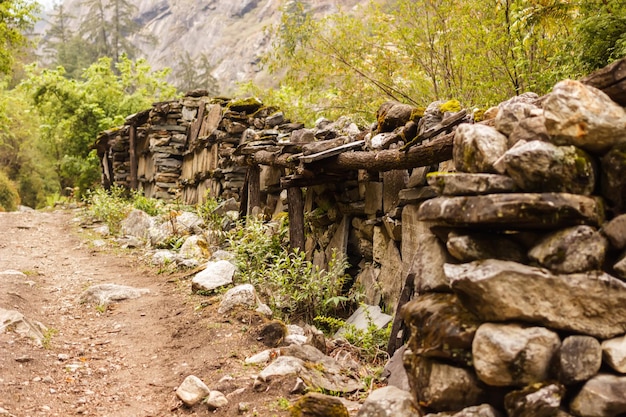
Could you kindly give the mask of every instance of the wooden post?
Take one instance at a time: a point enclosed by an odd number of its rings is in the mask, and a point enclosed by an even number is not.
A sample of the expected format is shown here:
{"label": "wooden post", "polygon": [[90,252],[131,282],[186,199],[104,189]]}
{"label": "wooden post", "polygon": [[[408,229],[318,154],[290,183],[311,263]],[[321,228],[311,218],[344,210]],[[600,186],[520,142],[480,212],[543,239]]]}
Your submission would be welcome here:
{"label": "wooden post", "polygon": [[287,189],[288,203],[289,225],[290,246],[292,250],[299,249],[303,251],[305,247],[304,228],[304,203],[301,189],[298,187],[291,187]]}
{"label": "wooden post", "polygon": [[261,206],[260,178],[260,167],[257,165],[253,165],[248,168],[248,187],[247,216],[250,216],[253,212],[253,208]]}
{"label": "wooden post", "polygon": [[133,125],[131,125],[129,135],[129,148],[130,170],[130,187],[133,191],[138,189],[138,162],[136,154],[136,127]]}

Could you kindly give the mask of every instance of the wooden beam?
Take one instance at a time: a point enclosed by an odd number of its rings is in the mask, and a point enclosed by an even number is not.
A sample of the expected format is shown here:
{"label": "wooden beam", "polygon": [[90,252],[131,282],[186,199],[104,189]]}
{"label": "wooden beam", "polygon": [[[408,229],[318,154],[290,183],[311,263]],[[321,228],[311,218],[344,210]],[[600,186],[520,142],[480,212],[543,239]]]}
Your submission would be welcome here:
{"label": "wooden beam", "polygon": [[187,146],[192,145],[196,142],[203,123],[204,121],[204,117],[206,105],[206,100],[201,100],[199,104],[197,116],[196,120],[193,123],[191,127],[187,142]]}
{"label": "wooden beam", "polygon": [[131,190],[138,190],[138,161],[136,153],[136,126],[131,124],[129,135],[129,144],[130,174],[129,183]]}
{"label": "wooden beam", "polygon": [[249,167],[247,172],[248,176],[248,191],[247,212],[247,216],[250,216],[252,214],[255,207],[261,207],[260,175],[260,167],[254,165]]}
{"label": "wooden beam", "polygon": [[287,168],[295,169],[298,165],[298,158],[300,154],[295,155],[289,154],[281,154],[277,152],[272,152],[261,150],[252,155],[247,158],[248,164],[253,165],[266,165]]}
{"label": "wooden beam", "polygon": [[[368,171],[379,172],[402,169],[408,169],[423,166],[427,166],[450,160],[452,156],[454,132],[438,137],[427,143],[410,148],[406,153],[397,149],[377,151],[378,152],[359,151],[347,152],[336,156],[334,160],[325,161],[323,165],[324,169],[328,171],[338,171],[363,169]],[[313,170],[313,167],[308,168]]]}
{"label": "wooden beam", "polygon": [[297,187],[292,187],[287,189],[289,224],[289,232],[290,246],[292,250],[298,249],[303,251],[305,247],[304,226],[304,203],[301,189]]}
{"label": "wooden beam", "polygon": [[291,175],[284,177],[280,179],[280,187],[283,189],[288,189],[293,187],[297,187],[301,188],[324,184],[335,183],[345,181],[346,176],[318,174],[314,176],[302,175]]}
{"label": "wooden beam", "polygon": [[299,158],[301,162],[305,163],[309,163],[329,158],[347,151],[359,148],[361,148],[366,141],[361,140],[341,145],[333,148],[309,155],[302,156]]}

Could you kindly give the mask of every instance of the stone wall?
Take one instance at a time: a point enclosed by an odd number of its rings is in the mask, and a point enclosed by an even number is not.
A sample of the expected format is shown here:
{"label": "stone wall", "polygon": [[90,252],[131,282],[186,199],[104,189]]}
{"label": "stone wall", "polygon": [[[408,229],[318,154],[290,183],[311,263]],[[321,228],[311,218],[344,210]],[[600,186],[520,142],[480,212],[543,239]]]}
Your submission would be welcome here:
{"label": "stone wall", "polygon": [[347,255],[355,285],[365,293],[364,301],[393,314],[405,299],[411,299],[394,322],[390,354],[410,337],[404,360],[415,402],[425,411],[461,416],[506,414],[513,416],[549,415],[612,416],[626,413],[626,335],[626,312],[622,311],[626,294],[626,214],[626,116],[623,109],[600,91],[571,80],[558,84],[554,92],[542,98],[526,93],[487,111],[481,123],[451,103],[435,102],[423,110],[390,101],[379,108],[375,125],[359,128],[344,117],[334,122],[322,119],[311,129],[285,119],[283,113],[254,100],[213,99],[196,93],[176,101],[155,104],[151,110],[129,117],[124,127],[103,133],[96,142],[103,165],[103,183],[143,189],[146,196],[179,200],[187,204],[202,203],[206,197],[237,199],[242,214],[261,214],[267,219],[288,212],[293,240],[318,265],[325,266],[335,250]]}
{"label": "stone wall", "polygon": [[521,96],[500,104],[492,127],[478,124],[464,124],[455,131],[453,158],[455,173],[430,173],[426,179],[438,197],[403,209],[403,235],[413,237],[403,240],[402,258],[416,277],[415,286],[418,295],[402,309],[411,334],[404,360],[411,387],[419,404],[428,412],[448,412],[440,415],[579,416],[614,416],[626,413],[626,280],[624,195],[625,189],[626,112],[600,91],[575,81],[562,81],[547,97]]}

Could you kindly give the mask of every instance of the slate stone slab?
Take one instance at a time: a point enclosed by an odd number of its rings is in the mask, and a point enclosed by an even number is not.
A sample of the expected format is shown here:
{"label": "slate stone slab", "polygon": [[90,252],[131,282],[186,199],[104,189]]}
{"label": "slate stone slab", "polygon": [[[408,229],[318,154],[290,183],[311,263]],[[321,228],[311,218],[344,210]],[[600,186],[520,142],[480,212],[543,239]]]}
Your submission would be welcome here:
{"label": "slate stone slab", "polygon": [[533,267],[509,261],[487,260],[460,265],[445,264],[444,269],[453,289],[466,307],[484,321],[519,321],[606,339],[626,333],[626,283],[605,273],[598,272],[557,275],[551,273],[546,269]]}
{"label": "slate stone slab", "polygon": [[418,213],[418,220],[429,221],[441,226],[483,226],[509,230],[516,229],[552,229],[581,224],[586,224],[597,226],[602,223],[604,213],[601,204],[595,198],[565,193],[514,193],[510,194],[494,194],[482,196],[448,197],[439,197],[424,202],[420,207]]}

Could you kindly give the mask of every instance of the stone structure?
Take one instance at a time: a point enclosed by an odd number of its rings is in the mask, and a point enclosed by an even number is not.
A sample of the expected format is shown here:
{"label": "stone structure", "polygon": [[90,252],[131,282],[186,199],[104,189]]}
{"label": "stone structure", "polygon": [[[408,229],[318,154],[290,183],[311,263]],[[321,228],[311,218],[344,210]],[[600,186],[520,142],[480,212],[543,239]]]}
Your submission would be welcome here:
{"label": "stone structure", "polygon": [[[242,214],[262,213],[269,217],[288,210],[291,246],[302,248],[317,265],[326,265],[335,250],[347,255],[368,304],[381,305],[389,313],[411,298],[394,320],[390,354],[410,337],[403,359],[417,406],[440,415],[474,415],[479,408],[514,416],[548,415],[615,416],[626,413],[626,377],[622,376],[626,328],[626,242],[626,197],[626,113],[619,75],[625,64],[623,60],[610,68],[613,78],[591,75],[586,82],[608,91],[615,102],[600,90],[576,81],[561,81],[546,98],[524,93],[487,112],[495,117],[476,124],[465,111],[443,115],[440,103],[430,104],[423,115],[410,106],[388,102],[379,109],[375,126],[363,130],[346,120],[320,120],[312,130],[286,120],[281,112],[254,100],[209,99],[198,93],[130,117],[125,127],[102,134],[97,141],[105,185],[115,183],[144,190],[147,196],[178,198],[191,205],[208,197],[236,197]],[[312,228],[305,238],[304,215]]]}

